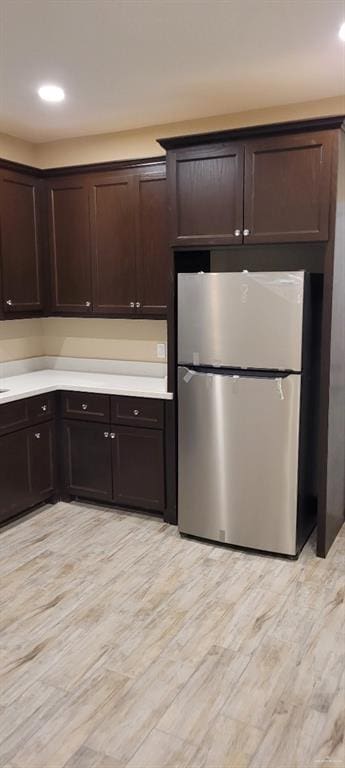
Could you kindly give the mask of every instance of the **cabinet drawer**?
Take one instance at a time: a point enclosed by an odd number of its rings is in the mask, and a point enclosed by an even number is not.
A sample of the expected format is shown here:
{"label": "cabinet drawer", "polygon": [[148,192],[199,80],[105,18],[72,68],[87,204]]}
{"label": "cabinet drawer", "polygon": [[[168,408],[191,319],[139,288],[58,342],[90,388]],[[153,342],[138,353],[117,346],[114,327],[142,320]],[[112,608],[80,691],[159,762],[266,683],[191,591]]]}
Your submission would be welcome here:
{"label": "cabinet drawer", "polygon": [[29,418],[28,401],[27,399],[22,399],[6,404],[0,405],[0,435],[2,435],[19,429],[28,425],[30,420]]}
{"label": "cabinet drawer", "polygon": [[110,399],[108,395],[86,393],[70,392],[62,393],[62,412],[64,417],[87,420],[88,421],[109,422],[110,418]]}
{"label": "cabinet drawer", "polygon": [[48,393],[31,398],[28,401],[28,406],[29,416],[30,422],[38,422],[53,418],[55,414],[55,398],[52,393]]}
{"label": "cabinet drawer", "polygon": [[148,398],[143,398],[120,396],[113,396],[111,399],[111,421],[115,424],[121,424],[133,426],[141,426],[149,428],[163,428],[164,424],[164,403],[160,400],[156,400]]}

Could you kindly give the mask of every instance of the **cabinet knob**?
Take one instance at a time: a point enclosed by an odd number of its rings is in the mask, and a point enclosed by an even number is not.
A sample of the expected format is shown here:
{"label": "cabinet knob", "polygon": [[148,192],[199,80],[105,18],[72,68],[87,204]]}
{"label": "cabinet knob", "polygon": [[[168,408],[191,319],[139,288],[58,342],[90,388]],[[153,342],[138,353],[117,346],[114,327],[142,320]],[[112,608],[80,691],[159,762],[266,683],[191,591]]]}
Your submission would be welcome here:
{"label": "cabinet knob", "polygon": [[133,412],[134,415],[137,416],[141,413],[140,412],[138,409],[134,409]]}
{"label": "cabinet knob", "polygon": [[135,307],[135,303],[132,301],[131,301],[129,306],[131,307],[129,308],[134,308]]}
{"label": "cabinet knob", "polygon": [[245,237],[249,235],[250,234],[250,230],[248,229],[244,229],[243,232],[243,234]]}
{"label": "cabinet knob", "polygon": [[89,308],[91,306],[91,302],[90,301],[86,301],[85,304],[85,306]]}
{"label": "cabinet knob", "polygon": [[237,237],[239,237],[241,234],[241,230],[239,229],[235,229],[234,231],[234,235]]}
{"label": "cabinet knob", "polygon": [[84,411],[87,410],[88,406],[88,404],[86,403],[82,403],[82,408]]}
{"label": "cabinet knob", "polygon": [[11,299],[7,299],[9,300],[6,300],[6,304],[9,306],[12,306],[13,304],[13,303]]}
{"label": "cabinet knob", "polygon": [[40,432],[36,432],[35,434],[35,438],[38,439],[40,439],[41,435],[41,434]]}
{"label": "cabinet knob", "polygon": [[111,432],[110,434],[110,438],[113,439],[114,439],[116,435],[114,434],[116,433]]}
{"label": "cabinet knob", "polygon": [[41,410],[44,412],[48,411],[47,410],[47,405],[45,404],[41,406]]}
{"label": "cabinet knob", "polygon": [[104,433],[104,437],[107,438],[109,437],[109,432],[105,431]]}
{"label": "cabinet knob", "polygon": [[141,302],[137,301],[135,304],[136,308],[140,308],[141,304]]}

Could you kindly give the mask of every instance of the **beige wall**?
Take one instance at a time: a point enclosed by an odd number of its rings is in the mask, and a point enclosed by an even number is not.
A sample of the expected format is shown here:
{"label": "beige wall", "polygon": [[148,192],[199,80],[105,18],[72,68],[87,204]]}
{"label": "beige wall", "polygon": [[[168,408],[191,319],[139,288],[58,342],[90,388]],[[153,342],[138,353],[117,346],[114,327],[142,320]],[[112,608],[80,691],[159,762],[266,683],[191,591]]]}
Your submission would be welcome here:
{"label": "beige wall", "polygon": [[90,318],[48,318],[43,320],[43,340],[44,354],[77,357],[96,358],[120,360],[157,361],[156,346],[157,342],[166,342],[166,321],[150,320],[129,320]]}
{"label": "beige wall", "polygon": [[44,355],[122,360],[157,361],[156,346],[157,342],[166,342],[166,321],[146,320],[128,320],[85,318],[45,318],[30,320],[15,320],[0,322],[0,363]]}
{"label": "beige wall", "polygon": [[165,153],[157,143],[157,138],[190,133],[197,133],[267,123],[339,114],[345,114],[345,95],[321,100],[253,110],[208,118],[148,127],[136,130],[104,134],[39,144],[32,144],[13,137],[0,134],[0,157],[44,168],[58,166],[155,156]]}
{"label": "beige wall", "polygon": [[26,141],[4,134],[0,133],[0,158],[10,160],[29,165],[35,166],[37,158],[34,145]]}
{"label": "beige wall", "polygon": [[0,322],[0,363],[39,356],[44,354],[43,347],[42,328],[40,319],[32,320],[13,320]]}
{"label": "beige wall", "polygon": [[163,125],[158,125],[131,131],[119,132],[39,144],[35,145],[37,165],[43,168],[104,161],[156,156],[165,153],[155,139],[165,137],[191,133],[196,133],[261,124],[313,117],[340,114],[345,114],[345,95],[317,101],[259,109],[244,112]]}

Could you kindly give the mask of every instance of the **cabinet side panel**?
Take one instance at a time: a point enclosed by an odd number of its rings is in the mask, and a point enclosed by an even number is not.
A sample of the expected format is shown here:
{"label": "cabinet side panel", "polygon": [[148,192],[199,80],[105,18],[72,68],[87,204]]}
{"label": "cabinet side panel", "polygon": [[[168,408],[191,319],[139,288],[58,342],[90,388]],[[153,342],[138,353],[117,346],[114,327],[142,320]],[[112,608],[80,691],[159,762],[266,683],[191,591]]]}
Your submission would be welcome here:
{"label": "cabinet side panel", "polygon": [[[345,493],[345,135],[339,131],[339,152],[335,217],[335,230],[333,260],[333,265],[328,264],[325,274],[324,302],[323,337],[324,355],[329,354],[329,378],[328,407],[324,395],[321,404],[321,441],[323,430],[327,430],[327,452],[326,459],[321,448],[320,485],[320,498],[317,552],[319,556],[325,556],[344,521]],[[329,263],[333,254],[329,250]]]}

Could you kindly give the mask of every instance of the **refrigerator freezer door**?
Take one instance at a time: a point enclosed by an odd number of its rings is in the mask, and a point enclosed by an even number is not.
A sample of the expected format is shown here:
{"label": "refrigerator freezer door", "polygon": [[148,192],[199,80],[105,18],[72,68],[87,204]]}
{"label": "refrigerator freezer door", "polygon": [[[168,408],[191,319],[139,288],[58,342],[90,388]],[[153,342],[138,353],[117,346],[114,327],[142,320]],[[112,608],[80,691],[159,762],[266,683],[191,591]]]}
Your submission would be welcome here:
{"label": "refrigerator freezer door", "polygon": [[271,552],[296,555],[296,534],[298,479],[299,416],[300,408],[300,376],[293,374],[281,379],[232,376],[189,371],[186,367],[180,367],[178,374],[179,421],[178,502],[179,526],[181,532],[208,539]]}
{"label": "refrigerator freezer door", "polygon": [[261,273],[224,273],[178,274],[178,362],[182,364],[301,371],[302,344],[304,272],[265,272]]}

